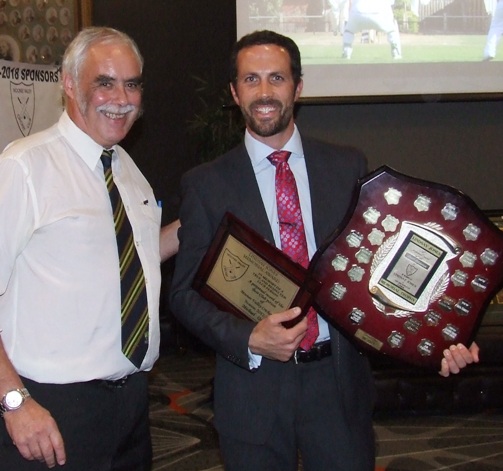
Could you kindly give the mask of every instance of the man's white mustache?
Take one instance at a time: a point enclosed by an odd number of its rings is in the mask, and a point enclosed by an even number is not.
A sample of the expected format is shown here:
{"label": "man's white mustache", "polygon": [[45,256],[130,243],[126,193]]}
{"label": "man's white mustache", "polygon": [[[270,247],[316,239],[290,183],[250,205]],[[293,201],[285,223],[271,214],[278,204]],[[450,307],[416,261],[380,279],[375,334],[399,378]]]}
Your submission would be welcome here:
{"label": "man's white mustache", "polygon": [[117,105],[104,104],[97,107],[97,111],[100,112],[110,113],[115,114],[125,114],[136,110],[136,106],[130,104],[121,106]]}

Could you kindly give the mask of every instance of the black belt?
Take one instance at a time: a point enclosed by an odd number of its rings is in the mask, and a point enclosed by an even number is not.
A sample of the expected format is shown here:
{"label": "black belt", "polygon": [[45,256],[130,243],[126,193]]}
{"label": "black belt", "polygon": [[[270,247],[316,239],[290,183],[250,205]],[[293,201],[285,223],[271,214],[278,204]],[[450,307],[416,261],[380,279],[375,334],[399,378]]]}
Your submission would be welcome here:
{"label": "black belt", "polygon": [[295,351],[293,358],[295,363],[308,363],[314,361],[318,361],[332,354],[331,343],[330,339],[322,342],[315,344],[310,350],[306,351],[300,348]]}
{"label": "black belt", "polygon": [[130,375],[116,380],[95,380],[95,381],[104,385],[110,388],[120,388],[124,387],[127,383],[130,377]]}

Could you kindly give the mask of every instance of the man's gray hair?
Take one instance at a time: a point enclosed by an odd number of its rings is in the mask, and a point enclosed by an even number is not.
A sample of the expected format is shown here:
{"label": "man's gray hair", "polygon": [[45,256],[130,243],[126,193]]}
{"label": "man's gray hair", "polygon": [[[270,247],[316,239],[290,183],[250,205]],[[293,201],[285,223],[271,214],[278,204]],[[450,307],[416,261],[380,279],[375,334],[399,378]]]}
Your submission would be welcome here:
{"label": "man's gray hair", "polygon": [[97,43],[104,44],[111,44],[116,43],[128,45],[137,57],[140,65],[140,72],[143,68],[143,58],[136,43],[131,37],[124,33],[115,29],[107,27],[89,27],[80,31],[67,48],[64,54],[62,64],[62,75],[69,74],[77,83],[83,65],[85,61],[90,48]]}

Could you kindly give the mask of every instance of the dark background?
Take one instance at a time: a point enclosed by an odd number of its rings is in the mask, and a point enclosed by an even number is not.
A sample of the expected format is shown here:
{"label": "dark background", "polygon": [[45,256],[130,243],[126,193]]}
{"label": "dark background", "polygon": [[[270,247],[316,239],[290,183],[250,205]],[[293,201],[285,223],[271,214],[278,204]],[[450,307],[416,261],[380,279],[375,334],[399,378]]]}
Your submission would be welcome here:
{"label": "dark background", "polygon": [[[144,116],[135,126],[124,144],[154,187],[157,197],[163,200],[164,223],[176,218],[178,201],[178,185],[181,174],[199,162],[194,137],[189,131],[188,123],[201,108],[197,92],[198,82],[194,77],[204,78],[216,90],[225,89],[227,80],[227,60],[231,46],[236,38],[235,15],[235,0],[147,0],[93,0],[93,24],[113,26],[125,31],[137,41],[145,59],[145,77]],[[474,101],[468,96],[465,101],[447,102],[358,103],[300,105],[297,121],[302,132],[327,140],[359,147],[367,154],[370,170],[386,164],[401,172],[453,186],[468,194],[483,209],[503,209],[501,181],[503,174],[503,100]]]}

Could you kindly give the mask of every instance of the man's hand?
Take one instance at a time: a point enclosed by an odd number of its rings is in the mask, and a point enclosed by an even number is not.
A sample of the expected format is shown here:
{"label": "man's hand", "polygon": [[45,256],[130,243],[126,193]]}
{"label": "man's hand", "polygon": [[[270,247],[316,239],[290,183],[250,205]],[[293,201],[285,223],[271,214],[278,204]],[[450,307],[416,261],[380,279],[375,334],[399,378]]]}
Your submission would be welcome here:
{"label": "man's hand", "polygon": [[249,346],[251,352],[262,356],[269,359],[278,360],[284,362],[288,361],[298,347],[307,330],[307,318],[305,317],[297,324],[291,328],[285,328],[282,323],[292,320],[299,316],[301,312],[300,308],[296,307],[283,312],[270,315],[257,324],[250,335]]}
{"label": "man's hand", "polygon": [[447,377],[451,374],[457,374],[465,367],[470,364],[479,362],[479,347],[474,341],[468,350],[463,344],[453,345],[448,349],[444,350],[444,357],[441,362],[441,369],[438,373],[442,376]]}
{"label": "man's hand", "polygon": [[4,413],[4,418],[9,435],[23,457],[28,460],[37,460],[41,462],[45,462],[48,468],[53,468],[56,464],[64,465],[66,461],[66,457],[63,440],[55,421],[48,411],[39,405],[33,398],[28,398],[20,409]]}

